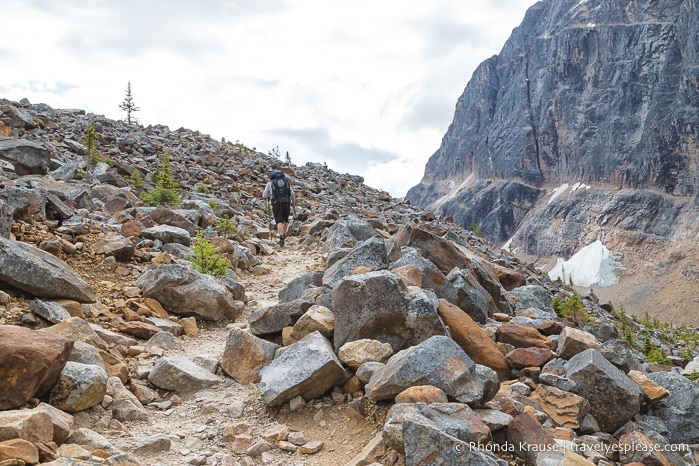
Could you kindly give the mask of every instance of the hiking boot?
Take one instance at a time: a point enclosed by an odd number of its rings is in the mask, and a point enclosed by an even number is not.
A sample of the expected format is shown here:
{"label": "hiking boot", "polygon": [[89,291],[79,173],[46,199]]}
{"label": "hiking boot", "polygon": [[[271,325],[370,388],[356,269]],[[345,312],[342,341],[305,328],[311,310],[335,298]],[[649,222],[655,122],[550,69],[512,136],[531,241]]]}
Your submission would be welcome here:
{"label": "hiking boot", "polygon": [[285,235],[280,235],[279,240],[279,244],[280,246],[284,246],[285,242]]}

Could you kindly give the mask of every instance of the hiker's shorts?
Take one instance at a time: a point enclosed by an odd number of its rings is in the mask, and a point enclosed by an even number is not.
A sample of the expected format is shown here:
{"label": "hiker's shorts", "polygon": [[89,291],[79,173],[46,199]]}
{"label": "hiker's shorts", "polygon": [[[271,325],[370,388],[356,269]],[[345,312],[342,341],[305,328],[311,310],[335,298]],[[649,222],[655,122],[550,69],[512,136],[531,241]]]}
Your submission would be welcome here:
{"label": "hiker's shorts", "polygon": [[284,223],[288,223],[288,217],[289,219],[291,205],[290,202],[277,202],[272,204],[274,218],[276,224]]}

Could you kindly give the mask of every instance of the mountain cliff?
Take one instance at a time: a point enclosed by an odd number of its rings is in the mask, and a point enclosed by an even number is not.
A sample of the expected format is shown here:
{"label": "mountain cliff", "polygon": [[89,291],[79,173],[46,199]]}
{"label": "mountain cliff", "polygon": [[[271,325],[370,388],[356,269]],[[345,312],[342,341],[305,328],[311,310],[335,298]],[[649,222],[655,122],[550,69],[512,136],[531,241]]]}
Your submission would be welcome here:
{"label": "mountain cliff", "polygon": [[439,148],[427,163],[423,180],[405,196],[410,202],[452,217],[463,226],[476,226],[486,237],[541,262],[556,256],[566,257],[599,239],[627,265],[626,275],[637,275],[653,286],[652,274],[640,273],[639,266],[653,264],[654,273],[674,273],[677,280],[696,282],[699,270],[684,259],[696,249],[699,227],[697,184],[697,144],[699,132],[699,55],[698,46],[699,12],[696,0],[641,0],[637,1],[545,0],[533,5],[499,53],[479,65],[456,105],[455,116]]}

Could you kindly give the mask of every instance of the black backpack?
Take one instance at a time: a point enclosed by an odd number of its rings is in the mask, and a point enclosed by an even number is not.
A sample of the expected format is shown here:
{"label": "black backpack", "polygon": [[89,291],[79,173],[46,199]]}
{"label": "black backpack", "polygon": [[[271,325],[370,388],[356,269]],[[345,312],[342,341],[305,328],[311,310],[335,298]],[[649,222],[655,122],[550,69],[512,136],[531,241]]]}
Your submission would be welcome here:
{"label": "black backpack", "polygon": [[289,181],[285,175],[281,170],[274,170],[270,173],[270,177],[272,185],[272,200],[274,203],[281,202],[290,202],[291,198],[291,189]]}

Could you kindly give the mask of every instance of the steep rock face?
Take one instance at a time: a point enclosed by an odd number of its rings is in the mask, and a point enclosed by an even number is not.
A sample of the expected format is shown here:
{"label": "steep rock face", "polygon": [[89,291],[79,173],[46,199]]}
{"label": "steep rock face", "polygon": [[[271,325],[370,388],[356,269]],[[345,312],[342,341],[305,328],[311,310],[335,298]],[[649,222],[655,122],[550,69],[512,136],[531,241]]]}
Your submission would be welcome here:
{"label": "steep rock face", "polygon": [[538,258],[569,254],[596,239],[617,245],[620,253],[648,254],[648,244],[659,250],[675,242],[697,242],[699,227],[696,210],[699,203],[697,145],[699,138],[699,52],[696,32],[699,28],[699,3],[695,0],[638,0],[634,1],[542,0],[529,9],[521,25],[515,29],[500,54],[480,64],[457,103],[454,119],[437,151],[428,161],[423,180],[405,196],[413,203],[450,216],[462,226],[477,225],[486,237],[496,242],[508,242],[525,254]]}

